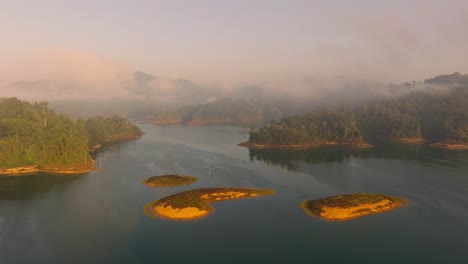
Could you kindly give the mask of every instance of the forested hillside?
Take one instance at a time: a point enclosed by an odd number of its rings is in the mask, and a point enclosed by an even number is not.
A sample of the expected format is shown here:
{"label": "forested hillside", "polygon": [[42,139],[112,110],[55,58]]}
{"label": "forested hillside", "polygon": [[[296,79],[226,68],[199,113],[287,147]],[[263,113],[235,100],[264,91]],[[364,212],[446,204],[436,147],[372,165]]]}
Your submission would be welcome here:
{"label": "forested hillside", "polygon": [[115,115],[107,118],[100,116],[92,117],[85,121],[82,120],[78,120],[78,124],[82,127],[84,121],[84,126],[88,134],[89,139],[88,144],[91,148],[103,142],[110,141],[117,139],[121,139],[134,138],[142,135],[141,130],[126,119]]}
{"label": "forested hillside", "polygon": [[447,92],[416,92],[397,98],[368,103],[355,107],[344,107],[324,108],[305,114],[284,119],[278,122],[274,121],[262,128],[251,130],[249,140],[246,145],[294,145],[323,144],[329,142],[333,142],[338,144],[360,142],[367,139],[376,138],[409,142],[420,142],[424,140],[430,142],[452,141],[457,142],[468,142],[468,75],[452,74],[452,75],[440,76],[425,81],[425,83],[451,85]]}
{"label": "forested hillside", "polygon": [[46,102],[32,104],[15,98],[0,98],[0,169],[28,166],[34,166],[45,167],[50,166],[61,167],[93,164],[89,152],[90,148],[103,140],[121,135],[138,135],[142,132],[135,126],[124,119],[117,117],[106,118],[98,117],[92,118],[86,121],[82,120],[75,121],[66,116],[57,114],[53,111],[49,110]]}

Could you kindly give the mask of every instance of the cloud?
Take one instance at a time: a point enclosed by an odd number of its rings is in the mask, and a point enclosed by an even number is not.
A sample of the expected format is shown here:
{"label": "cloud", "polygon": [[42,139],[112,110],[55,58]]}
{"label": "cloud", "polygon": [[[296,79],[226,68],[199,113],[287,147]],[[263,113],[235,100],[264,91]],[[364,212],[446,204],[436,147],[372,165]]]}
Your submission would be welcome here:
{"label": "cloud", "polygon": [[0,96],[15,96],[24,98],[41,99],[74,98],[102,97],[111,96],[124,96],[123,90],[120,86],[119,76],[128,69],[124,65],[102,57],[77,51],[63,50],[48,50],[50,51],[40,52],[28,57],[17,60],[12,66],[7,73],[1,75],[8,76],[9,81],[5,81],[0,88]]}
{"label": "cloud", "polygon": [[160,78],[141,71],[135,71],[132,78],[124,81],[123,84],[126,90],[132,95],[148,99],[165,100],[187,100],[191,99],[194,102],[202,101],[212,96],[221,93],[217,90],[206,86],[199,85],[189,80],[183,79],[178,79]]}
{"label": "cloud", "polygon": [[212,96],[219,95],[221,91],[212,87],[197,84],[187,79],[174,79],[159,77],[140,71],[134,71],[126,64],[100,56],[73,50],[48,50],[17,60],[13,66],[6,71],[0,71],[0,76],[10,77],[0,84],[0,97],[14,96],[25,99],[36,100],[78,99],[97,98],[109,99],[116,98],[141,99],[159,101],[179,100],[189,102],[200,102]]}

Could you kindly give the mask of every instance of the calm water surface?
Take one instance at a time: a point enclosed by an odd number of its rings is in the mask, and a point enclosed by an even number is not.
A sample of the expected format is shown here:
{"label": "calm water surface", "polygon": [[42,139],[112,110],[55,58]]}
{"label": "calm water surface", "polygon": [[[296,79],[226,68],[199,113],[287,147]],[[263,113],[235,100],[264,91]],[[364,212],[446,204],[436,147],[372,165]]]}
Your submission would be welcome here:
{"label": "calm water surface", "polygon": [[[248,130],[240,128],[217,126],[210,127],[156,126],[141,124],[141,128],[147,133],[141,139],[110,146],[96,154],[98,171],[79,176],[58,176],[40,175],[17,177],[0,177],[0,263],[267,263],[468,263],[468,156],[466,152],[447,151],[422,147],[392,144],[377,144],[373,150],[355,151],[332,148],[304,151],[255,151],[235,145],[248,139]],[[159,198],[179,192],[200,187],[252,187],[275,189],[277,195],[251,199],[228,201],[215,204],[216,212],[199,220],[178,222],[149,218],[143,212],[144,205]],[[354,192],[379,193],[403,197],[410,201],[409,205],[397,210],[344,222],[330,222],[311,218],[298,207],[303,200]],[[140,182],[147,177],[167,173],[177,173],[197,176],[200,180],[189,186],[170,188],[154,188],[143,186]]]}

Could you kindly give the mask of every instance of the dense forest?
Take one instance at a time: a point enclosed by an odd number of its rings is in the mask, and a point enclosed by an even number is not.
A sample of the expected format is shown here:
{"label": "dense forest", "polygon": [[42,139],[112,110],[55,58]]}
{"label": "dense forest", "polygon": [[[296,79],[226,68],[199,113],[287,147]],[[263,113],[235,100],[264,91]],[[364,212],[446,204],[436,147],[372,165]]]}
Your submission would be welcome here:
{"label": "dense forest", "polygon": [[115,116],[108,118],[96,117],[85,120],[80,119],[75,121],[66,116],[58,114],[48,108],[48,104],[44,102],[31,104],[15,98],[0,98],[0,169],[11,168],[22,166],[71,166],[79,164],[89,164],[92,160],[89,153],[90,149],[100,142],[110,138],[115,138],[122,135],[140,135],[142,131],[125,119]]}
{"label": "dense forest", "polygon": [[423,84],[430,85],[442,85],[448,88],[434,91],[414,92],[400,97],[372,102],[353,107],[342,107],[322,108],[312,112],[271,122],[266,127],[250,130],[249,144],[272,145],[321,144],[328,142],[344,143],[361,142],[366,139],[375,138],[409,141],[423,141],[436,142],[445,141],[468,142],[468,75],[455,74],[445,75],[426,80]]}
{"label": "dense forest", "polygon": [[92,117],[85,121],[79,118],[77,122],[79,126],[84,126],[88,135],[88,144],[91,148],[104,142],[119,139],[134,138],[139,136],[142,134],[141,130],[126,119],[115,115],[107,118],[100,116]]}

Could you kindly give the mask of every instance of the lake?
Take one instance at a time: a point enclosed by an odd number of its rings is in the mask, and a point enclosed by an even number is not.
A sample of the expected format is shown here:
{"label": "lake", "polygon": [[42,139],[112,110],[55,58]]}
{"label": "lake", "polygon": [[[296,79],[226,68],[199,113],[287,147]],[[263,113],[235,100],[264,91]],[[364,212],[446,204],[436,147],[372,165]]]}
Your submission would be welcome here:
{"label": "lake", "polygon": [[[196,127],[138,124],[146,134],[140,139],[107,146],[96,154],[96,164],[99,170],[80,176],[35,175],[16,177],[0,177],[0,263],[6,263],[290,263],[468,263],[468,153],[408,145],[377,143],[375,148],[370,150],[353,150],[330,147],[312,150],[290,151],[253,150],[235,145],[248,139],[248,129],[225,126]],[[204,218],[190,221],[174,221],[150,218],[143,211],[144,206],[151,201],[176,193],[202,187],[252,187],[276,190],[276,195],[215,203],[216,212]],[[331,222],[309,217],[298,205],[305,200],[356,192],[378,193],[397,196],[409,200],[408,205],[397,210],[341,222]],[[141,181],[151,176],[162,174],[182,174],[195,176],[200,179],[191,185],[172,188],[153,188],[142,185]]]}

